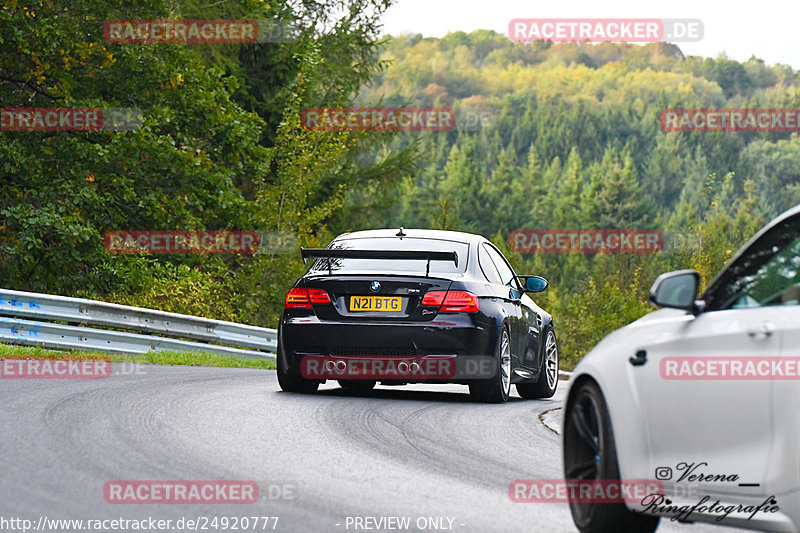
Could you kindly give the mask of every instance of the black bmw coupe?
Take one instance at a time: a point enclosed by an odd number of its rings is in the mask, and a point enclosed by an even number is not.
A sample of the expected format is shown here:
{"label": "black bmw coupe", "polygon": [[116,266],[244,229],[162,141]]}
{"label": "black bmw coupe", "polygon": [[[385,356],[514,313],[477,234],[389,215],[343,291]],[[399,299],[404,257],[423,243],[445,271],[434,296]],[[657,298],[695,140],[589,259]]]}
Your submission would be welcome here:
{"label": "black bmw coupe", "polygon": [[487,238],[463,232],[401,229],[353,232],[338,236],[324,249],[301,249],[303,260],[314,260],[306,274],[289,291],[278,330],[277,375],[283,391],[312,393],[328,379],[337,380],[343,388],[369,390],[377,384],[398,385],[413,383],[457,383],[468,385],[471,396],[478,401],[498,403],[508,399],[512,382],[522,398],[551,398],[558,385],[558,350],[552,317],[524,293],[542,292],[548,283],[540,276],[517,276],[499,250]]}

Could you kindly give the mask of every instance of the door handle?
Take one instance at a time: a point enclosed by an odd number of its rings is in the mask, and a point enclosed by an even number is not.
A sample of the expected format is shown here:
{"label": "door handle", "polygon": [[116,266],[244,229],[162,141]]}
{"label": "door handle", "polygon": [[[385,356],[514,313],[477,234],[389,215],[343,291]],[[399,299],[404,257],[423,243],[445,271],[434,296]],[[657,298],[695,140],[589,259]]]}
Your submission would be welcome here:
{"label": "door handle", "polygon": [[755,340],[764,340],[770,337],[774,333],[775,329],[775,325],[771,322],[763,322],[759,328],[751,329],[747,332],[750,337]]}
{"label": "door handle", "polygon": [[644,365],[647,361],[647,354],[645,350],[638,350],[635,355],[629,358],[629,362],[634,366],[640,366]]}

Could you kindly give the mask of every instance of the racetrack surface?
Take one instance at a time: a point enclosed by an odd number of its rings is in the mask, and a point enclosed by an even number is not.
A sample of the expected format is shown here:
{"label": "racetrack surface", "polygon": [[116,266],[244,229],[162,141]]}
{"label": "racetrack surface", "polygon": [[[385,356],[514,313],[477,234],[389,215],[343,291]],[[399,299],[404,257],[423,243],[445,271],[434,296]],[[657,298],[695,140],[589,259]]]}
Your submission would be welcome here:
{"label": "racetrack surface", "polygon": [[[508,485],[514,479],[562,478],[558,436],[538,419],[543,411],[549,420],[561,405],[568,382],[562,382],[555,398],[544,401],[522,400],[515,394],[505,406],[470,403],[466,387],[453,385],[380,387],[368,393],[347,393],[330,381],[315,396],[280,392],[274,371],[216,368],[115,365],[115,374],[106,379],[68,380],[42,379],[0,379],[0,517],[64,519],[170,519],[224,516],[279,516],[276,532],[389,531],[385,529],[355,529],[346,517],[410,517],[410,531],[435,531],[415,525],[418,518],[444,517],[453,519],[453,532],[576,532],[566,504],[514,503],[508,498]],[[114,480],[251,480],[258,483],[262,494],[259,503],[246,505],[107,504],[103,498],[104,483]],[[710,532],[734,531],[708,525],[681,525],[662,520],[659,531]],[[289,487],[290,498],[269,499],[269,487]]]}

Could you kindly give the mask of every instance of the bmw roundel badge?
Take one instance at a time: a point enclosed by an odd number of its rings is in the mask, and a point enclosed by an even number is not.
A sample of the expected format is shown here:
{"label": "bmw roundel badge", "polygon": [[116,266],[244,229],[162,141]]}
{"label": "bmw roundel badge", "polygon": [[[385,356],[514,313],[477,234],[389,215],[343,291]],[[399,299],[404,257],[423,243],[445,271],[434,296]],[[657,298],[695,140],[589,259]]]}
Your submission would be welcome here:
{"label": "bmw roundel badge", "polygon": [[377,292],[380,290],[381,286],[381,284],[377,281],[373,281],[370,286],[371,291],[376,292]]}

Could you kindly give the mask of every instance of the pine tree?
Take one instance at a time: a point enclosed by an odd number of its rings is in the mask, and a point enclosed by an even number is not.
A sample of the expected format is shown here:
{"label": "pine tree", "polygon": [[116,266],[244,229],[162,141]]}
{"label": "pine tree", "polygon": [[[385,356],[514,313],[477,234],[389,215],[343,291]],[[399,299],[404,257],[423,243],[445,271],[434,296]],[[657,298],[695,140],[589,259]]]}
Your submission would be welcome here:
{"label": "pine tree", "polygon": [[651,214],[654,203],[638,183],[630,154],[626,154],[621,158],[615,149],[607,149],[600,163],[593,163],[587,170],[590,182],[588,186],[583,190],[581,203],[584,226],[588,228],[605,229],[615,229],[619,228],[634,229],[646,227],[652,222]]}
{"label": "pine tree", "polygon": [[553,190],[556,200],[552,220],[553,228],[578,228],[581,223],[581,194],[583,186],[583,163],[577,150],[574,146],[570,152],[560,179]]}
{"label": "pine tree", "polygon": [[454,145],[445,168],[445,178],[441,185],[442,196],[450,201],[454,211],[454,215],[459,221],[459,227],[466,231],[477,231],[485,213],[485,198],[482,193],[483,187],[483,181],[478,162],[475,159],[475,151],[474,142],[470,139],[466,139],[461,146]]}

